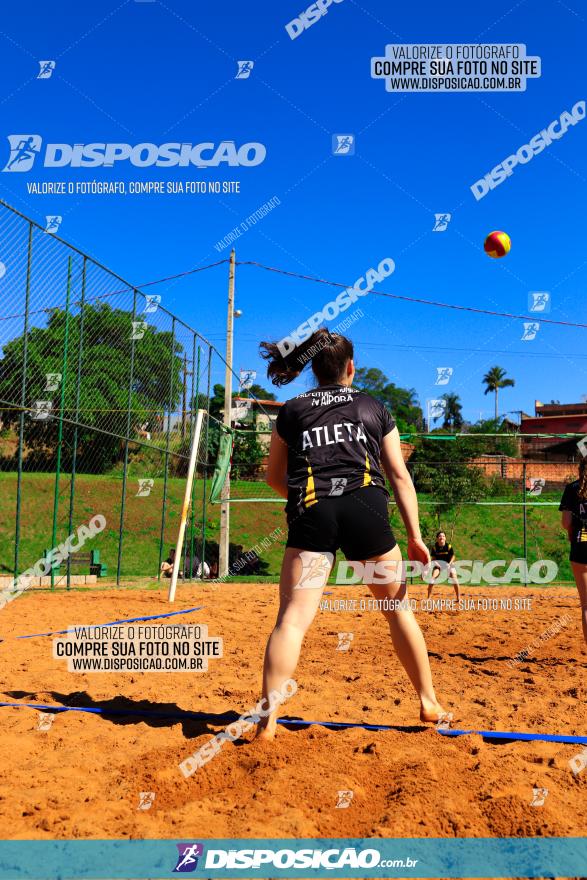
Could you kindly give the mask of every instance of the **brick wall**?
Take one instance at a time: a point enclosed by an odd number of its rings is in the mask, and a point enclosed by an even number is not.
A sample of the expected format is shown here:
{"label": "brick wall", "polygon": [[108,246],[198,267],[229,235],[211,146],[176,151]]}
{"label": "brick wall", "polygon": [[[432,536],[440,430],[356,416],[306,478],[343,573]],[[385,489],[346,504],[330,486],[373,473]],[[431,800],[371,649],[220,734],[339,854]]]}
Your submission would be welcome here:
{"label": "brick wall", "polygon": [[577,465],[572,462],[550,462],[528,461],[504,456],[502,457],[482,457],[472,460],[471,464],[482,470],[488,475],[500,476],[508,480],[520,482],[523,476],[525,463],[526,471],[526,476],[528,487],[531,478],[540,478],[545,479],[547,484],[552,483],[562,485],[577,477]]}
{"label": "brick wall", "polygon": [[415,448],[414,444],[404,441],[400,441],[401,449],[404,461],[408,461],[411,457],[413,453]]}

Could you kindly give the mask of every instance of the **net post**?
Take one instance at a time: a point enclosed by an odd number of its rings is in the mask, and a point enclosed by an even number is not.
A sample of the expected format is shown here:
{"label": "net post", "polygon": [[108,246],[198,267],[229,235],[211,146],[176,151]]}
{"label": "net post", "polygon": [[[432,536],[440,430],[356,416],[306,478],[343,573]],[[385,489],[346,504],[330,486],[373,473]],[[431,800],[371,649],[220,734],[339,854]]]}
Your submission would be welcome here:
{"label": "net post", "polygon": [[[63,437],[63,426],[68,359],[70,302],[72,271],[72,257],[68,256],[67,268],[67,279],[65,312],[64,345],[62,364],[62,372],[60,398],[60,409],[57,442],[56,472],[55,477],[53,508],[51,548],[55,548],[57,541],[58,515],[59,501],[59,488],[61,476],[62,443]],[[55,568],[51,563],[50,574],[50,584],[53,591],[55,583]]]}
{"label": "net post", "polygon": [[127,405],[126,434],[124,448],[124,456],[119,525],[118,536],[117,561],[116,584],[120,585],[122,561],[123,544],[128,468],[129,439],[131,428],[131,414],[132,410],[135,354],[135,341],[134,324],[137,313],[137,292],[136,288],[133,292],[133,306],[131,323],[132,327],[129,368],[129,377]]}
{"label": "net post", "polygon": [[[171,580],[168,595],[168,601],[173,603],[175,596],[176,588],[182,554],[187,518],[190,502],[200,437],[205,410],[200,409],[197,413],[195,428],[192,436],[192,440],[187,478],[182,509],[175,554]],[[204,570],[204,562],[202,559],[202,574]],[[190,558],[190,566],[193,566],[193,559]]]}
{"label": "net post", "polygon": [[[227,330],[225,380],[224,418],[223,419],[224,425],[230,429],[231,425],[232,381],[233,337],[234,306],[235,268],[235,250],[231,249],[229,267],[228,291]],[[221,498],[219,548],[219,555],[218,576],[223,577],[228,573],[229,565],[229,551],[230,517],[228,498],[230,493],[230,477],[228,472],[222,491]]]}
{"label": "net post", "polygon": [[15,530],[14,571],[14,579],[18,579],[20,564],[20,542],[23,463],[25,414],[27,387],[28,343],[29,325],[29,315],[33,241],[33,223],[29,220],[28,234],[26,280],[25,285],[25,302],[22,357],[22,373],[20,403],[17,462],[17,484]]}
{"label": "net post", "polygon": [[[527,490],[526,486],[527,482],[527,466],[525,461],[523,464],[523,472],[522,476],[523,484],[523,551],[525,563],[525,571],[527,572],[528,553],[527,540]],[[527,575],[525,578],[524,585],[527,586]]]}
{"label": "net post", "polygon": [[[73,432],[69,513],[69,520],[68,535],[73,534],[73,525],[75,498],[75,487],[77,463],[78,429],[81,394],[83,346],[85,307],[87,259],[84,255],[83,260],[80,311],[78,321],[78,344],[77,361],[74,427]],[[71,558],[69,554],[66,562],[67,570],[67,590],[71,588]]]}

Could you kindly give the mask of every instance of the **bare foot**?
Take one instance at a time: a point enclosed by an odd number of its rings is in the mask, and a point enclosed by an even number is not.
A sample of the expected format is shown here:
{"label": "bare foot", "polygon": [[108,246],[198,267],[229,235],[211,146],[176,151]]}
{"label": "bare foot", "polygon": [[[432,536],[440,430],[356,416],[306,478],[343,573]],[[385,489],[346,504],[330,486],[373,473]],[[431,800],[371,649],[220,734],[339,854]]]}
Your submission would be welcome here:
{"label": "bare foot", "polygon": [[436,702],[437,703],[423,704],[421,705],[420,714],[420,721],[427,723],[436,723],[446,714],[440,703]]}
{"label": "bare foot", "polygon": [[275,721],[264,724],[258,724],[255,735],[254,741],[271,742],[275,739],[277,725]]}

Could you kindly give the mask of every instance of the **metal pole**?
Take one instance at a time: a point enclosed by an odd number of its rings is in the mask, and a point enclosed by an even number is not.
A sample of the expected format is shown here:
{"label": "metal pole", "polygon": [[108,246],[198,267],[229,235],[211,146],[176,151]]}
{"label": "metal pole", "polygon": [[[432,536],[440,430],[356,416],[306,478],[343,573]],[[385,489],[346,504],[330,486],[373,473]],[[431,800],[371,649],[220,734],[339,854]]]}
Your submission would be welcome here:
{"label": "metal pole", "polygon": [[15,531],[14,579],[18,578],[19,570],[19,551],[21,516],[22,478],[23,466],[24,427],[26,395],[28,345],[28,330],[32,257],[33,224],[29,220],[29,226],[25,291],[25,308],[23,334],[23,345],[22,376],[19,427],[18,457],[17,462],[17,485]]}
{"label": "metal pole", "polygon": [[132,398],[134,379],[135,345],[134,331],[136,318],[137,296],[136,288],[133,293],[133,307],[131,323],[133,330],[131,334],[131,342],[127,404],[127,415],[123,473],[121,497],[121,505],[119,525],[119,536],[117,558],[117,567],[116,584],[120,586],[125,509],[127,481],[129,440],[131,425]]}
{"label": "metal pole", "polygon": [[[68,534],[73,534],[73,523],[75,496],[75,484],[77,459],[78,424],[81,393],[81,377],[84,323],[85,316],[84,309],[85,303],[87,259],[84,255],[82,273],[82,285],[79,324],[79,339],[76,384],[75,413],[74,420],[72,460],[71,471],[69,517]],[[67,589],[70,590],[71,568],[71,556],[67,557]]]}
{"label": "metal pole", "polygon": [[[191,432],[193,437],[195,425],[194,414],[199,410],[199,392],[200,370],[200,346],[198,345],[196,366],[196,337],[194,333],[193,339],[192,354],[192,376],[191,399]],[[190,581],[193,580],[194,552],[194,537],[195,515],[194,494],[196,493],[197,481],[197,461],[196,463],[196,474],[193,482],[189,546],[190,544]],[[194,377],[196,381],[195,397],[194,394]]]}
{"label": "metal pole", "polygon": [[[202,527],[202,579],[204,576],[205,552],[206,548],[207,504],[207,481],[208,465],[209,443],[209,436],[210,416],[209,413],[205,423],[205,459],[203,481]],[[208,407],[209,409],[211,378],[211,362],[213,349],[209,345],[208,354],[208,368],[207,395]]]}
{"label": "metal pole", "polygon": [[[526,563],[525,570],[527,573],[527,519],[526,472],[527,466],[525,462],[523,464],[523,545],[524,543],[523,550],[524,558]],[[527,580],[525,580],[525,584],[527,584]]]}
{"label": "metal pole", "polygon": [[170,586],[168,594],[168,600],[172,602],[174,601],[178,576],[181,562],[181,550],[184,544],[184,538],[188,512],[192,490],[192,483],[194,476],[200,434],[204,415],[204,410],[198,412],[191,443],[190,456],[183,503],[182,508],[177,542]]}
{"label": "metal pole", "polygon": [[[159,568],[158,577],[161,578],[161,565],[163,558],[164,535],[166,518],[169,453],[170,444],[171,420],[173,404],[174,384],[175,354],[175,317],[172,317],[172,324],[171,357],[170,387],[168,417],[165,457],[164,479],[160,538],[159,547]],[[181,555],[181,547],[179,551]]]}
{"label": "metal pole", "polygon": [[[231,423],[232,381],[233,339],[234,305],[235,267],[235,250],[232,249],[229,262],[227,328],[226,355],[224,408],[224,424],[230,429]],[[218,576],[223,577],[228,573],[229,563],[229,548],[230,522],[229,503],[222,499],[220,515],[219,567]],[[221,494],[221,499],[229,498],[230,488],[230,472],[229,470]]]}
{"label": "metal pole", "polygon": [[[62,450],[65,391],[67,371],[69,328],[69,309],[71,286],[71,275],[72,259],[71,255],[68,259],[65,316],[64,349],[63,353],[60,402],[60,411],[58,428],[57,451],[56,469],[54,493],[52,535],[51,548],[55,547],[57,540],[57,523],[59,499],[59,490]],[[54,589],[54,569],[51,565],[50,573],[51,589]]]}

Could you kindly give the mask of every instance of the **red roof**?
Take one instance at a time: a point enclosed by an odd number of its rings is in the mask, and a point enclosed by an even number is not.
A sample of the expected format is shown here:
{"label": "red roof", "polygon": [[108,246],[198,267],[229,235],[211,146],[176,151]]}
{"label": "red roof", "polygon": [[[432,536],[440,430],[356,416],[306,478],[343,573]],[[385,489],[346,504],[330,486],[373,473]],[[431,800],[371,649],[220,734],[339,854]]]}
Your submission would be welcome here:
{"label": "red roof", "polygon": [[273,406],[281,406],[284,404],[282,402],[263,399],[256,400],[252,398],[238,397],[233,398],[233,402],[248,402],[254,405]]}

